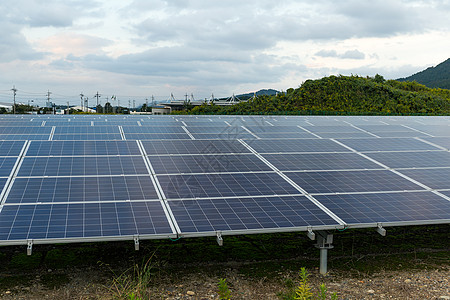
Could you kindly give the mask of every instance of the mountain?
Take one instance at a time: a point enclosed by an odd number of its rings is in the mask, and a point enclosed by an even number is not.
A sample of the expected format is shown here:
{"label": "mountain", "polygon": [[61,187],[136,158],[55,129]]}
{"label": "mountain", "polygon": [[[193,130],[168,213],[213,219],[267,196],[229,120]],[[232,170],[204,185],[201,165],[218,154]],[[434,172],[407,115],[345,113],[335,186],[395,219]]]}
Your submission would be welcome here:
{"label": "mountain", "polygon": [[434,67],[430,67],[422,71],[410,76],[405,78],[400,78],[396,80],[401,81],[414,81],[432,88],[450,89],[450,58],[445,61],[441,63]]}
{"label": "mountain", "polygon": [[[262,89],[256,92],[256,96],[260,96],[265,95],[271,96],[275,95],[280,92],[279,91],[272,89]],[[255,93],[246,93],[244,94],[236,95],[239,99],[244,100],[248,99],[254,96]]]}

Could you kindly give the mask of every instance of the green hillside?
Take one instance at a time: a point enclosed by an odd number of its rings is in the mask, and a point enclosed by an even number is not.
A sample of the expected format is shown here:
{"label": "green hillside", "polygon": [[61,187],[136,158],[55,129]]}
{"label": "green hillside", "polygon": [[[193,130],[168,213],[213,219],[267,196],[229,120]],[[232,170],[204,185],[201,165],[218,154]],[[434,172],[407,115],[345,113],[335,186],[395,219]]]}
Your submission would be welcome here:
{"label": "green hillside", "polygon": [[432,88],[437,88],[450,89],[450,58],[445,61],[439,64],[435,67],[430,67],[425,70],[408,77],[398,79],[398,81],[415,81],[425,85]]}
{"label": "green hillside", "polygon": [[288,113],[328,113],[347,114],[351,113],[362,114],[450,114],[450,90],[429,88],[423,85],[413,82],[401,82],[393,80],[386,81],[382,76],[376,74],[375,78],[352,76],[331,76],[316,80],[308,80],[296,89],[290,88],[286,92],[275,95],[261,95],[251,100],[227,107],[222,107],[212,104],[205,104],[194,108],[186,113],[199,114],[211,113],[216,114],[265,114]]}

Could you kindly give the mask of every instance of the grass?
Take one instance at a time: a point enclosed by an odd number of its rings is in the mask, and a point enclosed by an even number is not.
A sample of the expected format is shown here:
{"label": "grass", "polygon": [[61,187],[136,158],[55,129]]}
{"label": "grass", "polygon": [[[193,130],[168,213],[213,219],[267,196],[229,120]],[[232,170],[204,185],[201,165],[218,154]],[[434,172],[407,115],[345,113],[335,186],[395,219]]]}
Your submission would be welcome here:
{"label": "grass", "polygon": [[[220,278],[227,278],[227,266],[231,266],[242,275],[251,278],[277,278],[278,274],[285,271],[296,272],[303,266],[312,271],[319,266],[319,251],[313,246],[314,242],[308,239],[304,232],[237,236],[226,236],[222,247],[218,246],[214,237],[183,239],[177,241],[163,240],[144,240],[140,242],[141,250],[135,252],[133,241],[48,245],[34,245],[32,256],[26,256],[26,246],[16,246],[0,247],[0,289],[9,289],[22,285],[38,274],[46,273],[48,269],[54,270],[54,274],[62,274],[61,270],[92,268],[101,270],[105,274],[111,274],[110,278],[121,279],[114,284],[125,286],[127,291],[139,283],[143,277],[153,278],[158,272],[172,276],[185,272],[204,272]],[[343,232],[335,231],[334,248],[328,251],[328,267],[331,272],[350,272],[356,275],[365,275],[385,270],[392,270],[438,268],[449,268],[450,254],[448,240],[450,225],[433,225],[387,228],[387,237],[379,236],[374,229],[347,230]],[[53,274],[40,279],[47,288],[60,286],[69,282],[69,277],[59,279]],[[150,263],[145,266],[148,256],[153,255]]]}

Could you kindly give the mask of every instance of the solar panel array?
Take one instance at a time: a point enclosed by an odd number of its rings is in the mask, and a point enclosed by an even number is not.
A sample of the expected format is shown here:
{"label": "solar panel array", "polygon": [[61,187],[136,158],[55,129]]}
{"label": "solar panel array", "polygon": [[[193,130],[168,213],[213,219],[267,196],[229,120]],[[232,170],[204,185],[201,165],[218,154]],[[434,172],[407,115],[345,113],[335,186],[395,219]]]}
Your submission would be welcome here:
{"label": "solar panel array", "polygon": [[450,117],[425,117],[235,116],[99,116],[5,115],[0,117],[0,244],[47,243],[129,239],[174,238],[184,236],[198,236],[335,229],[365,227],[450,223]]}

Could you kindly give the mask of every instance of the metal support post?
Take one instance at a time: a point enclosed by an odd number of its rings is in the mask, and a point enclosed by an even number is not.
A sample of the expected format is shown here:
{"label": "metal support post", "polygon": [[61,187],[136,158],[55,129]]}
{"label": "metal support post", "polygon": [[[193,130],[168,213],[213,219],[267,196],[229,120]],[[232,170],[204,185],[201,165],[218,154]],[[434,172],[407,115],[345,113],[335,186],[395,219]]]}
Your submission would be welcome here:
{"label": "metal support post", "polygon": [[219,246],[223,246],[223,239],[221,233],[222,232],[217,232],[216,235],[216,240]]}
{"label": "metal support post", "polygon": [[27,254],[28,256],[32,255],[32,250],[33,242],[32,240],[28,240],[27,243]]}
{"label": "metal support post", "polygon": [[320,249],[320,274],[325,275],[327,272],[327,255],[328,249],[331,249],[335,247],[332,245],[333,241],[333,234],[329,233],[326,231],[318,231],[316,235],[317,239],[317,244],[315,244],[315,247]]}
{"label": "metal support post", "polygon": [[134,242],[135,250],[138,251],[139,249],[139,238],[136,234],[134,237]]}

